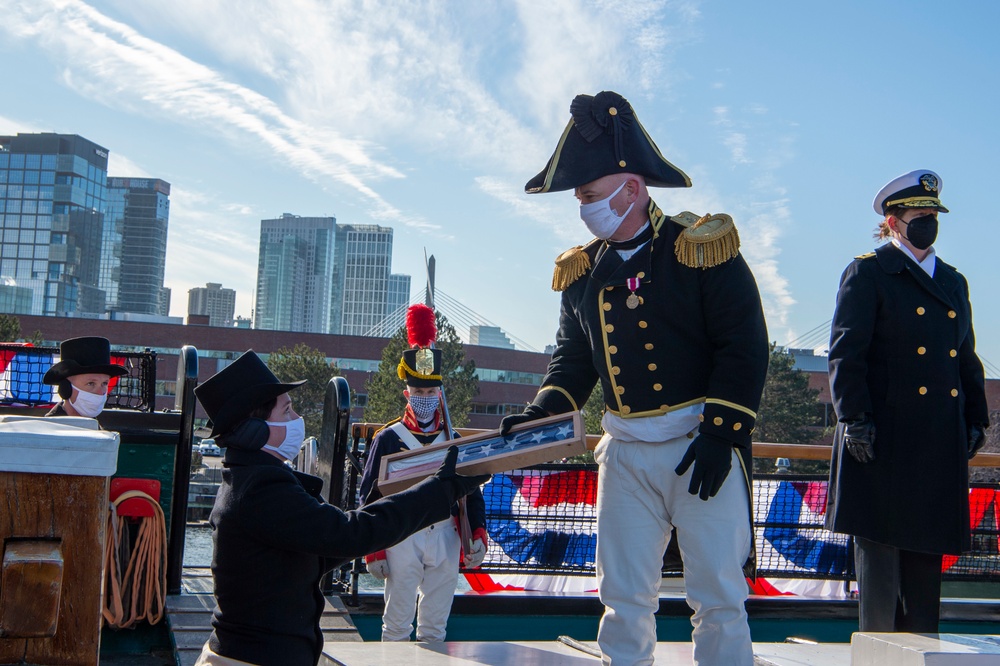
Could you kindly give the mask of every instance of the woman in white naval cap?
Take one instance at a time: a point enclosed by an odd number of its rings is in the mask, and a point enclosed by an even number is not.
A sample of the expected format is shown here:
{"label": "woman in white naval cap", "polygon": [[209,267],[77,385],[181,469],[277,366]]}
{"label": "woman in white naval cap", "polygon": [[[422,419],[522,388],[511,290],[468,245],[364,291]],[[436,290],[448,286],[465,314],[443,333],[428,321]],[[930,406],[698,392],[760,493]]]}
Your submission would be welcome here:
{"label": "woman in white naval cap", "polygon": [[832,397],[838,420],[832,461],[826,522],[829,529],[854,536],[862,631],[938,632],[942,554],[959,554],[970,547],[968,461],[984,443],[988,419],[983,367],[976,354],[968,284],[956,269],[937,258],[933,245],[938,229],[938,214],[948,212],[939,198],[943,181],[935,172],[924,169],[903,174],[886,184],[874,198],[874,210],[882,219],[875,238],[888,241],[873,252],[857,257],[843,273],[833,321],[829,360]]}

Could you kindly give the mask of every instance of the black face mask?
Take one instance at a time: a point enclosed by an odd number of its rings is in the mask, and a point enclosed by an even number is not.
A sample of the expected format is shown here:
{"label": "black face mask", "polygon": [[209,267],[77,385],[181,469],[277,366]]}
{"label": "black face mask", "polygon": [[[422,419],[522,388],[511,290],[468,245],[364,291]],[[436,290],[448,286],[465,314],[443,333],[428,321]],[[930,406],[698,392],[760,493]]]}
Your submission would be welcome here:
{"label": "black face mask", "polygon": [[938,221],[936,215],[930,214],[915,218],[906,225],[906,233],[903,237],[907,240],[916,248],[922,250],[928,249],[934,242],[936,238],[938,230]]}

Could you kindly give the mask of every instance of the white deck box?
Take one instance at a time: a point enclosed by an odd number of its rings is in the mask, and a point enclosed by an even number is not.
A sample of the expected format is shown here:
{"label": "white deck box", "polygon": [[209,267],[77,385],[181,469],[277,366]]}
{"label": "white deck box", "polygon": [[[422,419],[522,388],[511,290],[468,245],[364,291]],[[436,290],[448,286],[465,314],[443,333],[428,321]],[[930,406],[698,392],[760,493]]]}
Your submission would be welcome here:
{"label": "white deck box", "polygon": [[99,429],[96,420],[79,417],[57,417],[53,418],[14,416],[0,417],[0,472],[21,472],[28,473],[110,477],[116,472],[119,443],[119,433]]}

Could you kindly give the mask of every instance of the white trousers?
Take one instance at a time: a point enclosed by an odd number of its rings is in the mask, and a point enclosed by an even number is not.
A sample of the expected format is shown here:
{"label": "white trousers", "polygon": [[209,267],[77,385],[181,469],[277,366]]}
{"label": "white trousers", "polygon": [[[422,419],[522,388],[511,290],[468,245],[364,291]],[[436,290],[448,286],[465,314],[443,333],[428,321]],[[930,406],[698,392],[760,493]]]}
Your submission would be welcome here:
{"label": "white trousers", "polygon": [[658,609],[662,562],[672,526],[676,527],[683,562],[688,606],[692,608],[694,663],[701,666],[752,666],[754,659],[744,603],[749,590],[741,567],[750,553],[749,499],[738,455],[734,449],[732,469],[718,494],[706,501],[687,493],[693,466],[680,478],[674,471],[692,441],[686,436],[660,443],[618,441],[606,434],[594,452],[599,466],[597,505],[597,569],[599,596],[605,607],[598,635],[604,663],[615,666],[652,665],[657,633],[654,614]]}
{"label": "white trousers", "polygon": [[417,616],[417,640],[423,642],[440,642],[445,640],[447,620],[449,616],[457,583],[460,552],[460,540],[454,520],[449,518],[419,531],[386,551],[389,571],[385,586],[385,608],[383,616],[382,641],[409,641],[413,620]]}

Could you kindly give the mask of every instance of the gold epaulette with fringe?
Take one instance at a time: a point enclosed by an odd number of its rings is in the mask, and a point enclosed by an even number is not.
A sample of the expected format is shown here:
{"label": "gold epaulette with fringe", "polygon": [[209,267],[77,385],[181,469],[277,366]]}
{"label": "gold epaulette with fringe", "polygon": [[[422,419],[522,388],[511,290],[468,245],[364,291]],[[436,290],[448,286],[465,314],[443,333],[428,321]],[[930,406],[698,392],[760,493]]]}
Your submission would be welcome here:
{"label": "gold epaulette with fringe", "polygon": [[591,268],[591,260],[587,250],[592,244],[600,241],[596,239],[586,246],[577,246],[562,253],[556,259],[552,282],[552,290],[559,292],[564,291]]}
{"label": "gold epaulette with fringe", "polygon": [[675,243],[675,254],[679,262],[688,267],[705,269],[719,265],[735,257],[739,252],[740,242],[738,233],[732,218],[726,214],[705,215],[700,217],[686,210],[670,219],[685,228],[679,235]]}
{"label": "gold epaulette with fringe", "polygon": [[876,256],[876,254],[873,250],[873,252],[869,252],[864,254],[855,256],[855,259],[861,260],[862,259],[867,259]]}

